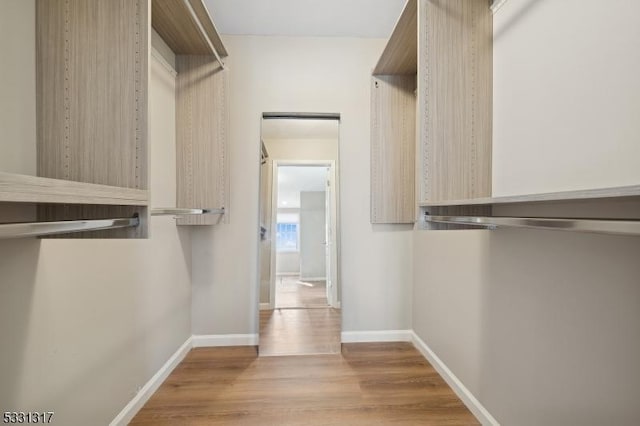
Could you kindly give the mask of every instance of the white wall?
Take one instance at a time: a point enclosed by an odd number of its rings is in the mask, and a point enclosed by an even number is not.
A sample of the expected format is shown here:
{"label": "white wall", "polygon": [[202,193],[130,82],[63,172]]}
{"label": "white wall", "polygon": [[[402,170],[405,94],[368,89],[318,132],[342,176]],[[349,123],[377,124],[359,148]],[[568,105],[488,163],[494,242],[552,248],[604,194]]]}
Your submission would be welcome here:
{"label": "white wall", "polygon": [[269,160],[338,160],[338,149],[339,141],[335,139],[265,139],[264,142],[269,154]]}
{"label": "white wall", "polygon": [[[300,274],[300,254],[299,250],[294,252],[278,252],[276,256],[276,275],[296,275]],[[267,300],[262,302],[269,302]],[[268,300],[268,292],[267,294],[267,298]]]}
{"label": "white wall", "polygon": [[[463,231],[415,231],[414,240],[413,328],[500,423],[506,425],[635,425],[640,423],[640,369],[636,368],[640,353],[640,238],[531,230]],[[640,127],[631,119],[638,116],[640,56],[638,27],[634,19],[640,12],[639,2],[618,0],[604,4],[595,0],[539,1],[509,0],[494,16],[494,195],[501,195],[640,183],[639,154]],[[580,204],[567,207],[580,214]]]}
{"label": "white wall", "polygon": [[35,49],[35,0],[3,0],[0,4],[0,49],[3,59],[0,68],[0,101],[0,172],[5,172],[35,175],[37,162],[36,149],[36,110]]}
{"label": "white wall", "polygon": [[637,260],[640,249],[640,238],[529,230],[493,231],[416,231],[415,236],[415,255],[421,259],[415,265],[413,328],[418,334],[502,425],[637,425],[640,421],[640,371],[637,367],[640,351],[640,265]]}
{"label": "white wall", "polygon": [[230,223],[202,230],[193,234],[193,330],[195,334],[256,333],[258,329],[257,238],[260,122],[262,111],[339,112],[342,116],[340,128],[341,244],[343,330],[408,329],[410,322],[411,227],[383,226],[373,227],[369,221],[369,161],[370,73],[386,41],[374,39],[228,36],[223,39],[229,51],[231,127],[231,190]]}
{"label": "white wall", "polygon": [[493,195],[521,194],[637,184],[640,180],[640,150],[638,118],[640,114],[640,27],[636,18],[640,15],[640,2],[633,0],[614,0],[604,3],[594,0],[539,1],[535,0],[509,0],[494,16],[494,90]]}
{"label": "white wall", "polygon": [[[173,217],[152,217],[150,225],[150,240],[86,240],[38,239],[4,240],[0,244],[0,410],[55,410],[54,423],[68,425],[107,425],[191,334],[190,302],[191,243],[188,228],[177,229]],[[175,173],[174,82],[161,66],[152,64],[150,106],[151,110],[150,185],[152,203],[158,206],[171,206],[175,201]]]}
{"label": "white wall", "polygon": [[326,279],[326,256],[324,243],[326,239],[326,219],[325,192],[317,191],[305,191],[300,193],[300,200],[301,204],[300,215],[300,269],[301,279]]}

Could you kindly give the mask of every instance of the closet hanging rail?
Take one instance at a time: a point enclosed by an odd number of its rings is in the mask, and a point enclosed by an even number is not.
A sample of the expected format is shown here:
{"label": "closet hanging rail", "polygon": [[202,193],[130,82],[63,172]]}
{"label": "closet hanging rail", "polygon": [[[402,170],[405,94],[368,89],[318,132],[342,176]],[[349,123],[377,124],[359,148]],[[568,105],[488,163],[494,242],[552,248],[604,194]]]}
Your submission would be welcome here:
{"label": "closet hanging rail", "polygon": [[426,213],[424,219],[428,222],[451,224],[479,226],[494,229],[502,227],[539,229],[581,232],[626,235],[640,235],[640,220],[612,219],[587,219],[565,218],[538,218],[516,217],[491,217],[457,216],[430,215]]}
{"label": "closet hanging rail", "polygon": [[151,210],[151,216],[178,215],[203,215],[207,214],[210,215],[214,215],[218,214],[221,215],[225,213],[224,207],[220,208],[214,209],[199,209],[177,208],[155,208]]}
{"label": "closet hanging rail", "polygon": [[189,0],[183,0],[184,3],[196,25],[201,35],[205,40],[209,47],[211,51],[222,68],[225,69],[225,66],[214,45],[213,44],[191,4]]}
{"label": "closet hanging rail", "polygon": [[102,219],[88,220],[77,220],[50,222],[38,222],[20,223],[0,224],[0,239],[31,237],[73,233],[90,231],[114,229],[139,226],[140,222],[138,216],[130,218]]}

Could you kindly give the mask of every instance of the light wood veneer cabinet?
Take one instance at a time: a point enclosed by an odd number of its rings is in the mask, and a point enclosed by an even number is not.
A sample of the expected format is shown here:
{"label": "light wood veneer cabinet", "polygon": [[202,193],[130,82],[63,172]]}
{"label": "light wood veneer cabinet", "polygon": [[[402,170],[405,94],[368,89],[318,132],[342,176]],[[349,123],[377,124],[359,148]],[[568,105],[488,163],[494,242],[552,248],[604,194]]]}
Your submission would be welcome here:
{"label": "light wood veneer cabinet", "polygon": [[[176,125],[177,167],[177,208],[214,209],[225,207],[224,219],[228,218],[229,183],[228,132],[228,69],[224,68],[219,59],[227,56],[227,52],[204,5],[201,0],[188,0],[212,45],[204,39],[188,11],[184,0],[153,0],[153,27],[176,55]],[[177,223],[181,225],[210,225],[218,223],[223,219],[218,215],[181,216]],[[212,54],[211,46],[219,57]]]}
{"label": "light wood veneer cabinet", "polygon": [[[149,65],[151,50],[150,34],[152,25],[176,54],[178,70],[176,100],[178,207],[214,208],[225,206],[228,195],[227,140],[227,71],[221,68],[221,60],[227,53],[202,0],[35,0],[35,15],[30,23],[35,29],[35,108],[37,168],[33,176],[0,171],[0,224],[16,221],[16,211],[20,221],[49,221],[129,217],[140,215],[140,226],[128,228],[72,234],[63,237],[88,238],[144,238],[148,236],[149,174]],[[213,223],[214,216],[201,219],[187,219],[183,223]],[[7,4],[2,7],[12,11],[15,4]]]}
{"label": "light wood veneer cabinet", "polygon": [[371,92],[371,223],[414,223],[417,213],[416,196],[420,203],[491,196],[492,54],[492,18],[488,0],[409,0],[373,72]]}

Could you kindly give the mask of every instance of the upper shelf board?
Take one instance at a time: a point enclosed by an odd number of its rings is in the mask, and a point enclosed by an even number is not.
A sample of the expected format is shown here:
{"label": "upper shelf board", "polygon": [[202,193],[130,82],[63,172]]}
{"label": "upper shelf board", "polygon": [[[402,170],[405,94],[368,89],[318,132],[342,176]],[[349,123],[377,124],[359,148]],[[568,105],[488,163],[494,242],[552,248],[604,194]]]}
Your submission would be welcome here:
{"label": "upper shelf board", "polygon": [[640,196],[640,185],[629,186],[570,191],[511,196],[481,198],[435,202],[419,203],[420,207],[462,206],[479,205],[512,204],[519,203],[547,202],[581,200],[588,200],[612,198],[635,197]]}
{"label": "upper shelf board", "polygon": [[131,188],[117,187],[79,182],[0,172],[0,202],[42,203],[80,204],[147,206],[149,201],[148,191]]}
{"label": "upper shelf board", "polygon": [[373,71],[373,75],[416,74],[417,70],[417,0],[408,0],[398,20],[390,38]]}
{"label": "upper shelf board", "polygon": [[[208,55],[212,54],[208,44],[200,32],[197,25],[193,20],[188,8],[183,0],[152,0],[152,26],[176,55]],[[224,57],[228,55],[217,30],[202,0],[187,0],[191,5],[220,57]]]}

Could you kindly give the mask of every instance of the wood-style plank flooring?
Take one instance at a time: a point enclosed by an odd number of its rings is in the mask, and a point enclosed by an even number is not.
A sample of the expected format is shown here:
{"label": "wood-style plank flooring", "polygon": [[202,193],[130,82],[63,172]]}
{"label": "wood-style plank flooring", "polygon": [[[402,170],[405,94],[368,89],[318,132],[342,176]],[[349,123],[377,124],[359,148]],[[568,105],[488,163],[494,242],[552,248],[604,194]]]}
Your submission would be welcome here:
{"label": "wood-style plank flooring", "polygon": [[438,374],[410,343],[362,343],[358,344],[344,344],[342,354],[331,355],[258,357],[256,347],[199,348],[193,349],[162,385],[132,421],[132,425],[346,425],[429,425],[454,426],[479,424]]}
{"label": "wood-style plank flooring", "polygon": [[259,352],[260,356],[322,354],[340,353],[341,329],[341,311],[327,306],[326,281],[301,281],[299,276],[278,276],[276,283],[276,304],[278,308],[274,310],[264,310],[260,312],[260,323]]}
{"label": "wood-style plank flooring", "polygon": [[341,331],[341,310],[332,308],[318,308],[314,309],[286,309],[264,310],[260,311],[259,352],[261,356],[286,355],[323,354],[340,353]]}
{"label": "wood-style plank flooring", "polygon": [[276,279],[276,308],[316,308],[328,306],[326,294],[326,281],[302,281],[299,276],[278,276]]}

